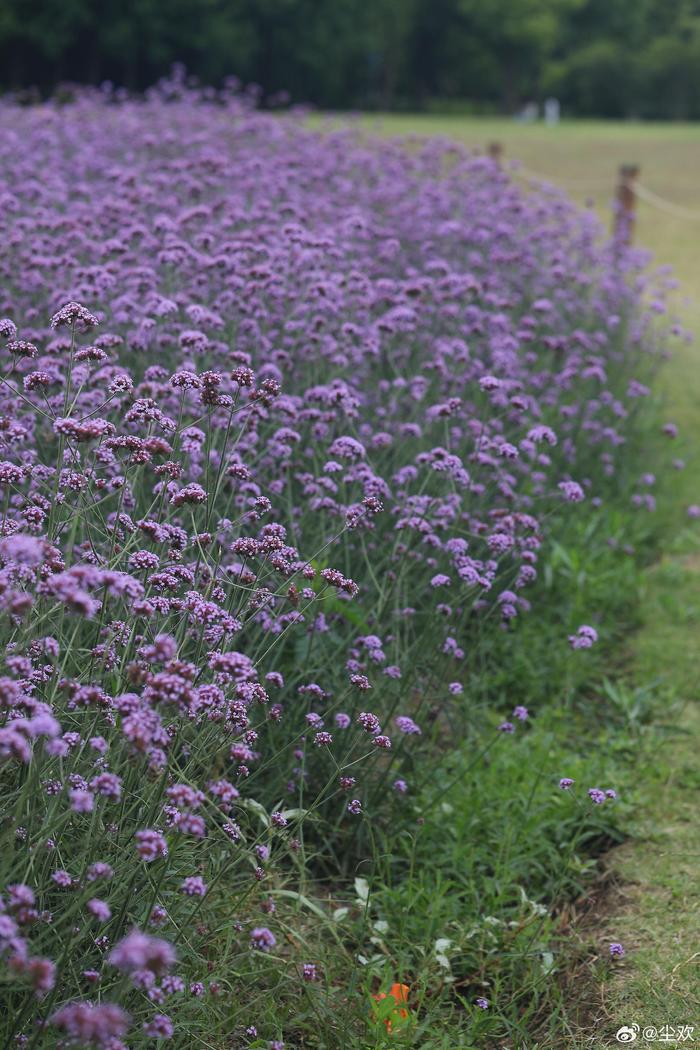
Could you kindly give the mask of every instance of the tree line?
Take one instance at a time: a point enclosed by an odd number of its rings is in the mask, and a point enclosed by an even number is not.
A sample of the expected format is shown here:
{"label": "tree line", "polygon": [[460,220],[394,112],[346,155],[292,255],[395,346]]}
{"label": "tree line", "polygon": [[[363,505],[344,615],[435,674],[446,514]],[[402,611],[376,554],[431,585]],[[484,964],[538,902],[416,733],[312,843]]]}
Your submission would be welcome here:
{"label": "tree line", "polygon": [[205,83],[216,83],[230,73],[260,86],[268,99],[285,90],[295,100],[333,109],[434,109],[467,108],[477,112],[516,112],[523,104],[555,95],[568,115],[686,119],[700,117],[700,0],[0,0],[0,89],[34,88],[45,94],[64,82],[100,84],[106,80],[135,91],[146,88],[178,61]]}

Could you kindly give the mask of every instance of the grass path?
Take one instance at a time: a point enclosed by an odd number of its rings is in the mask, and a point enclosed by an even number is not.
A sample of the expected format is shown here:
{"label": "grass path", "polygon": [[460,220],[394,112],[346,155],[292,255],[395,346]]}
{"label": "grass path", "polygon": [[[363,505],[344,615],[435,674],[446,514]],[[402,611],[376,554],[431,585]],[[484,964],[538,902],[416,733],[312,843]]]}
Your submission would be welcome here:
{"label": "grass path", "polygon": [[[639,1025],[642,1030],[634,1044],[642,1046],[668,1045],[660,1040],[644,1039],[643,1028],[653,1026],[661,1037],[664,1026],[694,1025],[694,1041],[670,1045],[697,1045],[700,1041],[700,823],[697,816],[700,782],[700,732],[698,635],[700,631],[700,529],[686,518],[687,505],[700,502],[700,455],[692,451],[700,446],[700,350],[690,347],[678,353],[663,378],[669,416],[680,424],[688,454],[686,470],[674,480],[671,505],[667,507],[669,540],[664,558],[646,572],[643,597],[644,625],[633,642],[634,679],[640,683],[654,682],[669,714],[660,718],[639,757],[638,823],[633,837],[607,857],[609,874],[616,888],[608,893],[595,920],[595,940],[621,940],[629,953],[623,963],[602,977],[593,972],[586,989],[588,1024],[581,1037],[581,1047],[620,1047],[614,1035],[622,1025]],[[700,310],[687,318],[700,333]]]}

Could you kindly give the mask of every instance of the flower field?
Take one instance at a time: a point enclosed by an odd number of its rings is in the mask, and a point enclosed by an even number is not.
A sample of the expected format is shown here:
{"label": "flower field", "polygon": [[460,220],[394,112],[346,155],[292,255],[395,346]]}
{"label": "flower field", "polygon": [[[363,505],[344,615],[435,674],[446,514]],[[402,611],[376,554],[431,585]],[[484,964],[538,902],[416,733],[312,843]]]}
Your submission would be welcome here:
{"label": "flower field", "polygon": [[[549,187],[522,190],[491,160],[445,141],[379,143],[348,131],[312,132],[299,118],[256,111],[253,97],[236,89],[198,93],[170,80],[139,101],[87,91],[66,107],[1,105],[0,433],[2,669],[0,915],[1,1034],[7,1047],[256,1047],[485,1046],[532,1023],[553,971],[550,906],[584,885],[588,855],[616,833],[621,791],[601,750],[600,724],[619,729],[613,701],[590,698],[598,661],[616,645],[634,599],[635,547],[651,543],[657,471],[670,468],[674,425],[658,418],[647,394],[672,324],[663,315],[668,275],[645,276],[642,254],[603,239],[597,220]],[[416,891],[418,867],[436,881]]]}

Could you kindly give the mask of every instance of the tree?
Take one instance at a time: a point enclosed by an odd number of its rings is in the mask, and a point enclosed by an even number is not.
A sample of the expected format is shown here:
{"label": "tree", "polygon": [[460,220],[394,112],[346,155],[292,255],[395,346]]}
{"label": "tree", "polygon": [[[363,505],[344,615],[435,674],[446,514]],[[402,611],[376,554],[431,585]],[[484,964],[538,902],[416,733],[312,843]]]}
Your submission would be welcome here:
{"label": "tree", "polygon": [[48,93],[61,79],[96,84],[107,79],[136,91],[146,88],[179,61],[206,83],[215,83],[231,72],[273,94],[285,88],[296,101],[310,101],[327,108],[411,108],[458,99],[513,113],[526,100],[555,92],[570,113],[606,116],[651,115],[657,117],[700,117],[700,0],[497,0],[0,0],[0,88],[36,85]]}
{"label": "tree", "polygon": [[544,62],[557,43],[561,22],[582,6],[585,0],[462,0],[458,0],[458,12],[468,23],[472,34],[483,48],[490,52],[499,69],[501,91],[504,108],[511,113],[516,110],[524,99],[539,93],[539,76]]}

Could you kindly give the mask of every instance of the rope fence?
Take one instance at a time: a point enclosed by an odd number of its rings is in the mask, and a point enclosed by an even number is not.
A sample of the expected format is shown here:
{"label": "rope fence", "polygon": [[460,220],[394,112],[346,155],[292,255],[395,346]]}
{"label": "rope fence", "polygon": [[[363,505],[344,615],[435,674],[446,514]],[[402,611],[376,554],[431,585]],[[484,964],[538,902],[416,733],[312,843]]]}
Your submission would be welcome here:
{"label": "rope fence", "polygon": [[[700,221],[700,210],[687,208],[661,196],[639,181],[639,165],[625,164],[620,166],[614,190],[613,231],[624,243],[632,243],[636,218],[636,205],[638,199],[672,217],[687,221]],[[527,179],[559,185],[562,189],[573,188],[593,190],[605,186],[610,186],[610,180],[601,176],[593,176],[586,178],[553,177],[517,162],[507,168],[509,174]],[[487,146],[487,154],[499,166],[503,165],[503,147],[501,143],[493,142]]]}
{"label": "rope fence", "polygon": [[554,178],[543,174],[528,167],[518,160],[507,169],[510,173],[533,180],[549,182],[567,187],[583,189],[590,189],[610,187],[610,177],[598,176],[593,176],[583,179],[560,176]]}
{"label": "rope fence", "polygon": [[690,209],[667,200],[637,181],[635,189],[637,196],[652,206],[675,217],[692,221],[700,221],[700,210]]}

